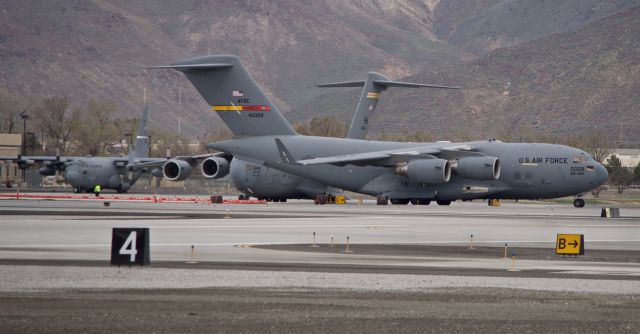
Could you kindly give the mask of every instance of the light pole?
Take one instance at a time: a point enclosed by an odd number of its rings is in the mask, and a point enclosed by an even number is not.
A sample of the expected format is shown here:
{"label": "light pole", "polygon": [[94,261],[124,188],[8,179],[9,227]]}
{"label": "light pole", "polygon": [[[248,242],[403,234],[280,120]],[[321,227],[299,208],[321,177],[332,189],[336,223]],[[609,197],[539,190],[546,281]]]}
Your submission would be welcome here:
{"label": "light pole", "polygon": [[[22,147],[22,155],[25,155],[26,147],[26,122],[29,117],[26,113],[26,109],[24,111],[20,113],[20,117],[23,121],[23,126]],[[26,189],[26,165],[25,168],[21,168],[22,170],[22,184]]]}
{"label": "light pole", "polygon": [[26,147],[26,122],[28,118],[29,120],[29,116],[23,111],[20,115],[20,117],[23,121],[23,129],[22,148],[22,154],[25,155]]}
{"label": "light pole", "polygon": [[[34,154],[35,154],[35,144],[36,140],[35,133],[31,132],[27,132],[25,138],[29,138],[30,137],[29,143],[31,147],[31,153]],[[25,148],[28,148],[28,145],[27,147],[25,142]],[[28,151],[27,152],[28,154]]]}

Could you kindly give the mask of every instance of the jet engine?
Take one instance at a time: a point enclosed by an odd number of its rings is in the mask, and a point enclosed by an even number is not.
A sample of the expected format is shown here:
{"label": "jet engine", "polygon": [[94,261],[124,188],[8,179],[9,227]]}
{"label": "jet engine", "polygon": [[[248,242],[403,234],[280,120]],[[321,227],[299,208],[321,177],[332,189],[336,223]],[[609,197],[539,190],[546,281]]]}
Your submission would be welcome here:
{"label": "jet engine", "polygon": [[226,159],[218,157],[211,157],[202,161],[201,166],[201,171],[203,175],[207,178],[212,179],[219,179],[225,176],[229,173],[230,169],[229,163]]}
{"label": "jet engine", "polygon": [[440,159],[421,159],[419,160],[413,160],[406,164],[396,167],[396,173],[400,175],[408,177],[409,179],[424,183],[432,183],[430,184],[444,183],[448,182],[451,176],[451,166],[448,160]]}
{"label": "jet engine", "polygon": [[56,174],[56,168],[51,166],[43,166],[38,169],[39,174],[40,174],[44,176],[52,176]]}
{"label": "jet engine", "polygon": [[465,157],[454,162],[452,167],[455,172],[462,177],[465,178],[477,180],[495,180],[499,178],[501,170],[500,160],[495,157]]}
{"label": "jet engine", "polygon": [[166,179],[173,181],[182,181],[186,179],[191,175],[192,171],[192,167],[187,161],[181,160],[171,159],[164,164],[162,169],[163,175]]}

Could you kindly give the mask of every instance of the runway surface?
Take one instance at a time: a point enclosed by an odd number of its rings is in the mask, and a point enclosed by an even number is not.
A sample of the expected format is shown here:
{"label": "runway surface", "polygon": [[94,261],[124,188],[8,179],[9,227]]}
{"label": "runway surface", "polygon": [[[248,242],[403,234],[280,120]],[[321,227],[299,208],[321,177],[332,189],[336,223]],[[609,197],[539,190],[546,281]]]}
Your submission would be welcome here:
{"label": "runway surface", "polygon": [[[332,327],[344,332],[448,332],[457,331],[489,333],[512,331],[557,332],[566,327],[578,332],[638,332],[640,323],[640,209],[623,208],[619,219],[600,218],[600,207],[574,208],[570,206],[521,203],[490,207],[483,203],[455,203],[451,206],[377,206],[372,203],[316,206],[307,201],[253,205],[163,204],[112,201],[106,208],[101,201],[0,200],[0,306],[0,332],[107,332],[120,331],[199,332],[216,330],[227,332],[323,332]],[[118,267],[109,265],[112,227],[149,227],[150,235],[151,267]],[[556,233],[584,233],[587,254],[578,258],[554,255]],[[351,253],[345,253],[347,236]]]}
{"label": "runway surface", "polygon": [[[615,219],[600,218],[600,207],[574,208],[566,205],[506,204],[499,207],[489,207],[482,203],[455,203],[451,206],[383,206],[354,204],[317,206],[306,201],[260,205],[159,204],[147,203],[111,202],[109,208],[96,201],[58,201],[0,200],[0,260],[23,260],[109,261],[111,229],[115,227],[149,227],[151,236],[151,256],[153,264],[188,261],[194,245],[195,261],[225,264],[254,264],[295,267],[363,267],[393,270],[403,268],[450,270],[467,269],[504,272],[513,266],[511,259],[515,254],[517,270],[546,272],[552,275],[594,275],[640,279],[640,209],[622,208],[623,218]],[[563,258],[554,254],[556,233],[576,233],[585,235],[586,256],[578,258]],[[350,242],[350,255],[343,252],[347,236]],[[322,247],[307,247],[314,242],[314,232],[316,243]],[[505,242],[509,259],[504,261]],[[335,248],[329,247],[332,237]],[[475,250],[469,250],[472,241]]]}

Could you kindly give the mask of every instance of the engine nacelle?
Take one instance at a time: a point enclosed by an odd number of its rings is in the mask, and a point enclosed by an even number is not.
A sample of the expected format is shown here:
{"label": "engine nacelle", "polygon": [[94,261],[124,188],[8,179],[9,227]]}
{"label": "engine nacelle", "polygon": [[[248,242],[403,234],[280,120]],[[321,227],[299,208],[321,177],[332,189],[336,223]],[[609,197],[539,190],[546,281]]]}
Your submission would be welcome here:
{"label": "engine nacelle", "polygon": [[56,168],[51,166],[43,166],[38,169],[39,174],[40,174],[44,176],[52,176],[56,174]]}
{"label": "engine nacelle", "polygon": [[479,180],[496,180],[500,177],[501,167],[500,160],[495,157],[466,157],[458,160],[453,164],[453,170],[459,175],[464,178]]}
{"label": "engine nacelle", "polygon": [[219,179],[225,176],[229,173],[230,169],[229,163],[226,159],[218,157],[210,157],[202,161],[201,166],[201,171],[203,175],[207,178],[212,179]]}
{"label": "engine nacelle", "polygon": [[449,181],[451,176],[451,166],[448,160],[440,159],[421,159],[419,160],[413,160],[408,163],[396,168],[396,173],[400,175],[408,177],[409,179],[424,183],[436,184],[441,183],[445,183]]}
{"label": "engine nacelle", "polygon": [[162,170],[164,178],[173,181],[182,181],[188,178],[192,173],[192,167],[187,161],[181,160],[171,159],[164,164]]}

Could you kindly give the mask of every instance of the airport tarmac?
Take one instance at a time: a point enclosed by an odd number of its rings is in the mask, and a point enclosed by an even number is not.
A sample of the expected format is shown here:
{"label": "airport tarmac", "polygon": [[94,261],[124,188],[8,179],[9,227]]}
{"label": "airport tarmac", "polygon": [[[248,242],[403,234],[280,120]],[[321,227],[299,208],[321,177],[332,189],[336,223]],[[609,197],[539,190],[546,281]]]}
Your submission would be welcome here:
{"label": "airport tarmac", "polygon": [[[455,203],[450,206],[377,206],[372,203],[316,206],[310,201],[248,205],[231,205],[112,202],[106,208],[101,201],[0,200],[0,301],[25,308],[12,315],[18,318],[33,316],[60,319],[61,315],[46,313],[43,306],[56,300],[81,313],[83,295],[91,306],[108,298],[112,316],[133,302],[122,295],[126,290],[142,299],[146,298],[162,312],[163,291],[174,296],[178,304],[197,305],[203,301],[193,296],[192,289],[213,302],[235,294],[247,302],[236,307],[256,313],[258,322],[228,329],[256,331],[269,324],[277,329],[286,321],[321,324],[330,319],[346,326],[355,318],[364,319],[402,304],[392,318],[419,317],[420,321],[408,321],[404,331],[418,330],[441,310],[477,303],[476,312],[483,309],[482,303],[510,305],[516,324],[501,315],[489,316],[496,324],[477,331],[486,332],[508,329],[536,328],[554,331],[550,309],[562,308],[564,298],[576,300],[574,309],[593,316],[583,325],[575,319],[569,322],[574,328],[592,330],[611,328],[633,332],[640,327],[635,315],[640,308],[640,208],[623,208],[618,219],[600,218],[600,207],[590,206],[578,209],[571,206],[533,203],[504,203],[499,207],[488,207],[485,202]],[[109,267],[111,232],[112,227],[150,227],[151,266],[147,268]],[[331,313],[325,318],[315,315],[301,319],[261,318],[259,305],[286,300],[281,309],[291,311],[301,302],[314,312],[333,302],[344,303],[347,295],[354,299],[347,303],[356,310],[350,313]],[[563,257],[554,254],[556,233],[584,233],[586,255],[579,257]],[[469,309],[454,316],[452,311],[442,320],[441,329],[478,329],[463,321],[454,325]],[[608,312],[616,313],[609,324],[595,321]],[[378,305],[365,312],[354,300]],[[419,299],[416,304],[404,303],[410,294]],[[394,329],[380,324],[373,332]],[[347,235],[352,253],[344,253]],[[235,316],[229,315],[222,323],[231,325]],[[68,329],[71,324],[62,320],[60,329]],[[417,316],[411,307],[424,307]],[[202,312],[190,311],[196,319]],[[504,260],[504,243],[509,247]],[[184,311],[171,308],[168,313]]]}

